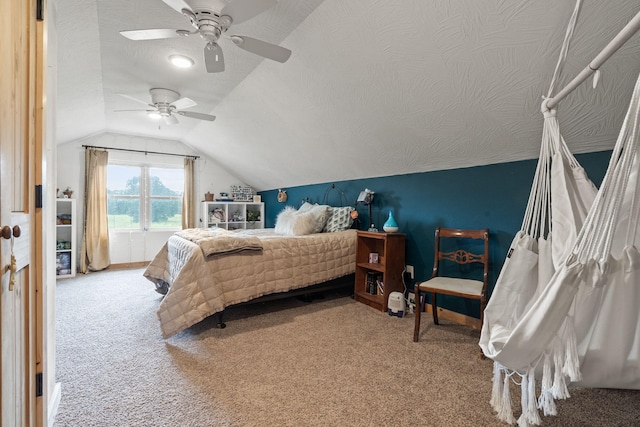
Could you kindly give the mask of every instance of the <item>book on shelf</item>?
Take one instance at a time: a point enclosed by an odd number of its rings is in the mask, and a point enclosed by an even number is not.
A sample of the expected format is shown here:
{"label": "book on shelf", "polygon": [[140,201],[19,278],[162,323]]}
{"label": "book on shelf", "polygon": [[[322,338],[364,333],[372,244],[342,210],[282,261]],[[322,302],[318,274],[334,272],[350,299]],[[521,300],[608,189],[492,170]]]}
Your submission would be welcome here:
{"label": "book on shelf", "polygon": [[371,295],[384,295],[384,287],[381,273],[373,272],[367,272],[365,286],[365,292]]}
{"label": "book on shelf", "polygon": [[377,290],[377,294],[380,295],[384,295],[384,286],[381,275],[376,281]]}

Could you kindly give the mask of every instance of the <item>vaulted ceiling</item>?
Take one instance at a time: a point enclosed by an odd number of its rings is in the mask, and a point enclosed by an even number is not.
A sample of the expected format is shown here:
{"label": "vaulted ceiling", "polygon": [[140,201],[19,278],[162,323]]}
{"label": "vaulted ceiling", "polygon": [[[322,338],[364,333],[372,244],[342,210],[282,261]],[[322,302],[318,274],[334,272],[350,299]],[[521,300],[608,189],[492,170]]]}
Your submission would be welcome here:
{"label": "vaulted ceiling", "polygon": [[[549,0],[525,1],[483,0],[282,0],[254,18],[230,27],[229,34],[247,35],[292,50],[289,61],[278,63],[238,48],[224,34],[219,43],[224,53],[226,71],[207,74],[202,53],[206,42],[197,36],[135,42],[122,36],[119,31],[158,28],[192,30],[188,19],[173,9],[183,0],[55,0],[57,41],[57,92],[56,103],[57,143],[64,143],[106,131],[180,141],[212,158],[256,190],[343,180],[455,168],[537,158],[542,127],[541,97],[547,93],[574,2]],[[565,139],[575,153],[612,149],[640,69],[640,36],[634,35],[602,68],[602,79],[595,90],[586,82],[559,105],[558,114]],[[560,85],[566,84],[596,56],[640,9],[636,0],[584,0]],[[143,112],[113,112],[117,110],[146,109],[144,105],[120,94],[150,102],[150,88],[169,88],[198,103],[187,110],[216,115],[213,123],[180,116],[176,126],[153,121]],[[196,66],[186,70],[173,68],[167,57],[177,53],[192,57]],[[228,0],[185,0],[187,4],[205,3],[218,12]]]}

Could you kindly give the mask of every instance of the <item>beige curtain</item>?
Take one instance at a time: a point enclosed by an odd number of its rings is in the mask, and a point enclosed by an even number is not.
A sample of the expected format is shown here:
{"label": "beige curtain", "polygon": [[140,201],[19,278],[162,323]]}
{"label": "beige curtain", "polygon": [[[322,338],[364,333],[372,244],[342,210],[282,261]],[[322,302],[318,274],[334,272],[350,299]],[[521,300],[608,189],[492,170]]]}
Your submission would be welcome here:
{"label": "beige curtain", "polygon": [[195,159],[188,157],[184,159],[184,187],[182,205],[182,229],[195,228],[194,195],[194,171]]}
{"label": "beige curtain", "polygon": [[107,177],[108,151],[86,148],[85,153],[85,160],[84,227],[82,241],[80,261],[80,272],[85,273],[102,270],[110,265],[107,208]]}

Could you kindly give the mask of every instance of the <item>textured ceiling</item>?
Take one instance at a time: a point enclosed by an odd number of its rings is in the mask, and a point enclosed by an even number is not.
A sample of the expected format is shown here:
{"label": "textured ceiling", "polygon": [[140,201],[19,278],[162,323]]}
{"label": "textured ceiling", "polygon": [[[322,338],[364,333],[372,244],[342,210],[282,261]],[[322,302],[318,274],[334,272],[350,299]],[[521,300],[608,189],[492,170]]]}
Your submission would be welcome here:
{"label": "textured ceiling", "polygon": [[[226,69],[223,73],[206,74],[202,59],[203,41],[198,38],[134,41],[121,37],[119,30],[155,28],[190,29],[187,19],[159,0],[56,0],[58,39],[57,135],[59,144],[104,131],[179,140],[213,158],[247,184],[259,190],[332,181],[455,168],[536,158],[542,129],[541,96],[547,92],[574,1],[425,0],[284,0],[255,18],[232,27],[232,34],[243,34],[287,47],[294,52],[285,64],[263,59],[222,40]],[[558,106],[563,135],[575,153],[612,148],[640,68],[640,36],[636,35],[602,67],[602,80],[595,90],[586,82]],[[584,0],[560,88],[585,67],[640,9],[637,0]],[[191,110],[217,115],[213,123],[180,117],[180,125],[159,127],[142,113],[112,111],[141,108],[140,104],[117,95],[124,94],[148,101],[150,87],[170,88],[198,102]],[[173,53],[188,54],[197,64],[188,71],[171,68],[166,58]],[[219,5],[225,0],[209,0]]]}

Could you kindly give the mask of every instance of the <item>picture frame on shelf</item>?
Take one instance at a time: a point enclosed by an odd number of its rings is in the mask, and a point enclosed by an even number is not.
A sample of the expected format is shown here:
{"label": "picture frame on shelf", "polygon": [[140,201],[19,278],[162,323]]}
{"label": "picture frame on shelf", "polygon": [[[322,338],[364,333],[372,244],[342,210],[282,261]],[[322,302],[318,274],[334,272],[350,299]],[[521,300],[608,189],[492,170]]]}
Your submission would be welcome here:
{"label": "picture frame on shelf", "polygon": [[231,198],[235,201],[249,202],[253,201],[253,190],[250,186],[236,185],[231,187]]}

